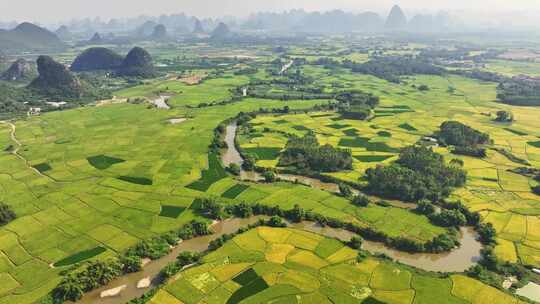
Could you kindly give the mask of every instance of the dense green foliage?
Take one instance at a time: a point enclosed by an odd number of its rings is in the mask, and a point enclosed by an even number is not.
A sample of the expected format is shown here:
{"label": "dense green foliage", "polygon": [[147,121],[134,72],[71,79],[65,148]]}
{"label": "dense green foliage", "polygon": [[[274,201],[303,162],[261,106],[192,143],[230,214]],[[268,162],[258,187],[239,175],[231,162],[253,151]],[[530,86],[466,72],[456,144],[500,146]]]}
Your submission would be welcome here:
{"label": "dense green foliage", "polygon": [[37,90],[40,94],[61,100],[62,98],[75,99],[81,98],[83,93],[81,83],[79,79],[68,71],[65,66],[55,61],[50,56],[40,56],[37,61],[39,76],[30,84],[30,88]]}
{"label": "dense green foliage", "polygon": [[372,75],[392,82],[399,83],[401,75],[402,76],[418,74],[437,75],[442,75],[445,70],[441,68],[424,61],[418,59],[397,57],[381,57],[369,61],[365,63],[358,64],[351,62],[345,62],[344,66],[351,68],[353,72]]}
{"label": "dense green foliage", "polygon": [[366,170],[366,178],[368,182],[367,190],[372,193],[385,197],[395,199],[400,199],[406,201],[417,201],[425,199],[432,201],[436,201],[449,195],[452,188],[463,186],[466,180],[466,173],[459,167],[446,165],[442,156],[428,148],[420,146],[414,146],[403,149],[398,160],[393,164],[386,166],[380,166]]}
{"label": "dense green foliage", "polygon": [[[410,252],[444,252],[453,248],[458,244],[456,231],[451,230],[447,233],[441,234],[426,243],[422,243],[412,240],[400,237],[391,237],[381,232],[376,231],[369,227],[361,226],[307,210],[296,204],[292,209],[285,210],[277,206],[272,206],[256,203],[249,204],[245,203],[241,203],[230,205],[225,205],[213,199],[199,199],[200,204],[197,204],[196,211],[200,213],[215,219],[222,219],[232,216],[246,218],[255,215],[263,215],[273,217],[265,224],[276,227],[280,227],[284,224],[276,217],[282,217],[292,222],[297,223],[304,221],[311,221],[316,222],[322,226],[329,226],[333,228],[340,228],[358,234],[365,239],[384,243],[391,247]],[[226,235],[210,243],[210,248],[217,248],[221,246],[233,236]]]}
{"label": "dense green foliage", "polygon": [[446,227],[449,227],[453,226],[457,227],[465,225],[467,221],[466,217],[458,210],[443,210],[439,213],[431,214],[430,219],[438,225]]}
{"label": "dense green foliage", "polygon": [[446,121],[440,127],[440,131],[437,135],[441,143],[445,145],[453,145],[452,153],[456,154],[482,158],[487,156],[486,149],[480,146],[491,142],[489,134],[483,133],[457,121]]}
{"label": "dense green foliage", "polygon": [[[170,252],[171,245],[175,245],[180,239],[190,239],[197,236],[208,235],[209,231],[206,223],[198,221],[193,221],[181,227],[178,231],[173,231],[158,237],[143,241],[126,251],[126,253],[120,257],[105,261],[96,261],[88,262],[79,268],[70,268],[64,276],[62,280],[54,290],[52,294],[55,300],[62,301],[75,301],[80,299],[84,293],[99,287],[105,285],[120,275],[140,270],[141,268],[141,258],[147,258],[156,259],[162,257]],[[182,263],[186,260],[181,259]]]}
{"label": "dense green foliage", "polygon": [[500,83],[497,89],[498,91],[497,98],[501,101],[507,104],[521,106],[540,106],[540,82],[526,79],[522,80],[515,79],[511,79]]}
{"label": "dense green foliage", "polygon": [[489,143],[490,139],[489,135],[481,132],[470,127],[462,123],[455,121],[448,121],[443,123],[440,127],[440,131],[438,134],[439,140],[443,143],[447,145],[466,147],[475,146]]}
{"label": "dense green foliage", "polygon": [[139,47],[134,47],[127,55],[124,59],[120,67],[118,68],[116,73],[121,76],[134,77],[146,78],[150,78],[156,76],[156,72],[152,62],[152,58],[149,53],[145,50]]}
{"label": "dense green foliage", "polygon": [[123,57],[120,55],[109,49],[101,47],[95,47],[93,48],[89,48],[85,50],[79,55],[76,57],[71,66],[71,70],[78,72],[86,71],[107,70],[113,70],[120,67],[123,61]]}
{"label": "dense green foliage", "polygon": [[514,116],[512,112],[511,111],[507,111],[501,110],[502,111],[497,111],[495,121],[500,122],[513,122],[514,120]]}
{"label": "dense green foliage", "polygon": [[31,91],[24,88],[16,87],[4,82],[0,82],[0,94],[2,97],[0,100],[0,118],[18,115],[23,114],[29,107],[22,102],[28,101],[31,102],[37,97],[31,93]]}
{"label": "dense green foliage", "polygon": [[292,136],[287,143],[285,150],[281,156],[279,164],[282,166],[293,166],[301,170],[308,170],[318,172],[333,172],[350,169],[352,168],[352,156],[350,150],[337,149],[329,145],[321,146],[318,141],[314,133],[310,132],[302,137]]}
{"label": "dense green foliage", "polygon": [[[24,82],[32,80],[37,74],[34,67],[31,64],[31,63],[21,58],[12,63],[10,67],[7,70],[0,74],[0,80],[3,80],[13,82]],[[1,70],[1,65],[0,68]]]}
{"label": "dense green foliage", "polygon": [[163,269],[160,272],[160,276],[163,280],[171,277],[177,273],[182,270],[183,267],[196,263],[201,260],[201,255],[197,253],[190,252],[184,251],[177,256],[176,261],[169,264]]}
{"label": "dense green foliage", "polygon": [[16,218],[16,215],[9,205],[7,205],[2,202],[0,202],[0,226],[2,226],[10,222]]}

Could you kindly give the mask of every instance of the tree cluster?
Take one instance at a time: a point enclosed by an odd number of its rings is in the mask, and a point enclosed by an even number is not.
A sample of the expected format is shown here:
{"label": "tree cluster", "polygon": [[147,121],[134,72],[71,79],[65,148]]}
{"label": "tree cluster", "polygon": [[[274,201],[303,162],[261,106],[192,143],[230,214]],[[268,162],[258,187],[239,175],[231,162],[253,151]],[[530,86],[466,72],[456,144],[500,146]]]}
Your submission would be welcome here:
{"label": "tree cluster", "polygon": [[449,195],[452,188],[464,186],[466,179],[466,172],[457,166],[445,164],[443,156],[426,147],[420,146],[412,146],[403,149],[398,160],[393,164],[386,166],[379,165],[375,168],[371,168],[366,171],[366,178],[368,182],[367,191],[380,196],[392,199],[397,199],[416,202],[425,199],[435,202]]}
{"label": "tree cluster", "polygon": [[446,121],[440,126],[440,130],[437,135],[441,143],[445,145],[450,145],[454,146],[452,153],[477,157],[486,157],[486,149],[480,146],[491,142],[489,135],[474,129],[462,123],[455,121]]}
{"label": "tree cluster", "polygon": [[176,245],[180,239],[190,239],[195,237],[209,234],[210,232],[205,222],[195,220],[183,226],[178,231],[173,231],[158,237],[143,241],[134,247],[129,249],[119,258],[112,259],[107,261],[96,261],[84,263],[83,267],[70,269],[56,288],[54,289],[52,294],[55,300],[60,301],[76,301],[80,299],[84,293],[99,287],[105,285],[120,275],[138,271],[141,269],[141,258],[159,259],[170,252],[170,246]]}
{"label": "tree cluster", "polygon": [[306,170],[314,172],[335,172],[343,170],[348,170],[352,169],[352,155],[350,150],[339,149],[327,144],[322,146],[319,143],[314,132],[310,132],[302,137],[293,136],[289,138],[286,147],[280,158],[279,165],[286,167],[292,166],[302,170]]}
{"label": "tree cluster", "polygon": [[512,112],[510,111],[500,110],[502,111],[497,111],[495,121],[500,122],[513,122],[514,120],[514,116]]}
{"label": "tree cluster", "polygon": [[512,105],[523,106],[540,106],[540,81],[536,81],[525,79],[508,79],[505,81],[501,82],[497,88],[497,98],[504,103]]}
{"label": "tree cluster", "polygon": [[444,69],[436,66],[426,61],[414,58],[404,57],[380,57],[361,64],[348,61],[345,61],[343,65],[356,73],[361,73],[371,75],[396,83],[400,83],[400,77],[403,76],[419,74],[434,75],[444,75]]}

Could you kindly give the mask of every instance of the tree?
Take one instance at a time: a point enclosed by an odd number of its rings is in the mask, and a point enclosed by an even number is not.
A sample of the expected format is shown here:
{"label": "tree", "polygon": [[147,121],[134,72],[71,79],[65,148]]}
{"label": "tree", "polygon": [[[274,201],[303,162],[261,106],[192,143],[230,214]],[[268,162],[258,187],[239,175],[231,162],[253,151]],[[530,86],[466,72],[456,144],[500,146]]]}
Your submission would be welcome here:
{"label": "tree", "polygon": [[479,263],[484,266],[488,269],[494,271],[496,271],[498,266],[498,261],[496,256],[493,250],[493,247],[489,246],[485,246],[481,251],[482,259]]}
{"label": "tree", "polygon": [[357,236],[353,236],[350,240],[349,242],[349,246],[354,249],[361,249],[362,244],[362,240],[361,238]]}
{"label": "tree", "polygon": [[196,205],[196,211],[205,215],[213,219],[221,220],[224,216],[223,206],[214,198],[200,198],[198,199],[199,203],[197,207]]}
{"label": "tree", "polygon": [[301,170],[305,170],[315,172],[335,172],[346,169],[352,169],[352,155],[350,150],[338,149],[330,145],[320,145],[314,132],[310,131],[304,137],[291,136],[286,145],[285,150],[281,155],[279,165],[285,167],[293,166]]}
{"label": "tree", "polygon": [[247,218],[253,215],[253,209],[251,206],[244,202],[241,203],[233,206],[233,208],[232,213],[236,216],[242,218]]}
{"label": "tree", "polygon": [[366,207],[368,206],[370,202],[369,198],[365,195],[361,194],[358,194],[358,195],[354,197],[352,202],[353,202],[354,205],[362,207]]}
{"label": "tree", "polygon": [[500,122],[512,122],[514,121],[514,117],[512,112],[508,111],[500,110],[502,111],[497,111],[495,121]]}
{"label": "tree", "polygon": [[228,171],[232,174],[236,176],[239,176],[241,172],[241,169],[239,165],[235,163],[231,163],[228,168]]}
{"label": "tree", "polygon": [[243,169],[247,171],[253,171],[255,167],[256,159],[251,155],[247,155],[242,164]]}
{"label": "tree", "polygon": [[341,183],[338,185],[341,195],[347,198],[352,197],[353,194],[351,188],[347,185],[343,183]]}
{"label": "tree", "polygon": [[10,206],[7,205],[1,202],[0,203],[0,226],[4,225],[10,222],[16,218],[16,213],[11,210]]}
{"label": "tree", "polygon": [[429,217],[435,224],[446,227],[450,227],[452,226],[457,227],[465,225],[467,222],[465,215],[458,210],[442,210],[440,213],[434,214]]}
{"label": "tree", "polygon": [[142,268],[142,262],[140,257],[135,255],[125,255],[127,256],[123,256],[120,260],[121,265],[122,264],[123,271],[126,273],[132,273],[140,271]]}
{"label": "tree", "polygon": [[195,263],[200,260],[200,255],[197,253],[190,252],[184,251],[177,256],[177,261],[178,265],[182,267],[188,265]]}
{"label": "tree", "polygon": [[480,236],[480,240],[485,244],[492,244],[496,242],[495,238],[496,236],[496,231],[492,224],[490,223],[486,223],[484,224],[480,224],[477,228],[478,233]]}
{"label": "tree", "polygon": [[303,208],[302,208],[297,204],[295,204],[293,208],[289,211],[287,213],[289,219],[294,222],[301,222],[305,217],[305,212]]}
{"label": "tree", "polygon": [[416,209],[414,210],[417,212],[421,214],[429,215],[434,213],[435,212],[435,208],[433,204],[430,201],[426,200],[422,200],[420,201],[419,201]]}
{"label": "tree", "polygon": [[533,193],[538,194],[536,195],[540,195],[540,184],[539,186],[535,186],[531,188]]}
{"label": "tree", "polygon": [[274,172],[268,170],[263,173],[263,176],[266,182],[269,183],[275,182],[276,178],[276,176]]}
{"label": "tree", "polygon": [[459,244],[457,240],[456,239],[451,237],[447,234],[441,234],[436,237],[432,240],[426,244],[426,248],[431,252],[446,252],[452,249]]}
{"label": "tree", "polygon": [[75,276],[70,275],[63,278],[59,285],[54,289],[53,294],[54,298],[63,301],[72,301],[74,302],[82,298],[84,294],[83,286]]}
{"label": "tree", "polygon": [[424,84],[423,84],[419,86],[418,85],[418,90],[421,91],[428,91],[430,90],[429,86],[428,86]]}
{"label": "tree", "polygon": [[283,221],[281,217],[277,216],[273,216],[268,220],[267,224],[271,227],[286,227],[286,225]]}
{"label": "tree", "polygon": [[396,162],[385,166],[379,165],[375,168],[369,168],[366,172],[366,178],[368,182],[366,190],[374,194],[387,198],[415,202],[425,199],[435,202],[449,195],[452,188],[464,186],[466,179],[466,172],[460,167],[446,165],[443,156],[424,146],[413,146],[405,148],[401,152],[399,158]]}
{"label": "tree", "polygon": [[483,133],[457,121],[445,121],[440,127],[440,131],[438,135],[440,141],[445,144],[450,145],[465,147],[472,147],[483,144],[486,144],[490,142],[490,137],[488,133]]}
{"label": "tree", "polygon": [[193,230],[196,236],[200,236],[207,235],[211,232],[208,230],[208,226],[207,223],[200,220],[192,220],[190,224],[193,228]]}

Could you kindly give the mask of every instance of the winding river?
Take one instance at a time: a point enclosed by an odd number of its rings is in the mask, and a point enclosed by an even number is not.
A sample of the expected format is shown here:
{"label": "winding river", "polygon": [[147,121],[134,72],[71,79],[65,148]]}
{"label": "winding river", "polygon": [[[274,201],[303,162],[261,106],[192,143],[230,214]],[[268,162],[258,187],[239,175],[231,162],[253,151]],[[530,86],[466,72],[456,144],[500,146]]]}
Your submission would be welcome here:
{"label": "winding river", "polygon": [[[87,293],[78,303],[83,304],[121,304],[141,296],[150,289],[157,286],[159,272],[168,264],[175,261],[177,256],[183,251],[202,252],[206,251],[210,242],[224,234],[230,234],[241,228],[257,221],[262,217],[252,217],[247,219],[231,219],[215,223],[210,227],[214,234],[184,241],[172,249],[170,253],[163,258],[147,263],[140,272],[125,275],[114,280],[105,286]],[[436,254],[411,254],[386,247],[384,244],[370,241],[363,241],[362,248],[372,253],[383,253],[395,260],[405,264],[429,271],[452,272],[461,272],[474,265],[480,258],[481,243],[477,241],[477,233],[471,228],[462,228],[460,235],[460,247],[448,253]],[[300,229],[339,239],[343,241],[349,241],[354,234],[346,230],[327,227],[323,227],[313,222],[304,222],[300,223],[288,223],[289,227]],[[228,149],[222,156],[223,163],[227,166],[233,163],[241,165],[243,160],[235,145],[237,126],[233,123],[227,127],[225,139],[228,145]],[[297,180],[301,182],[326,191],[336,192],[338,185],[330,183],[323,183],[315,179],[292,175],[278,175],[282,179],[292,181]],[[260,174],[242,171],[241,180],[257,181],[261,179]],[[117,296],[101,298],[101,293],[115,289],[121,287],[122,291]],[[137,287],[140,281],[150,279],[150,286],[142,288]]]}
{"label": "winding river", "polygon": [[[183,241],[171,250],[169,254],[160,259],[150,262],[144,266],[142,271],[125,275],[114,280],[105,286],[85,294],[83,298],[76,303],[84,304],[122,304],[141,296],[151,288],[157,286],[159,272],[168,264],[175,261],[177,256],[183,251],[200,252],[207,250],[210,242],[225,234],[229,234],[235,232],[240,228],[256,222],[261,217],[253,217],[248,219],[239,219],[237,218],[215,223],[210,227],[214,233],[210,235]],[[101,298],[101,293],[105,291],[120,287],[121,286],[126,286],[117,296]],[[150,286],[146,288],[137,288],[137,285],[141,280],[149,278],[151,282]]]}
{"label": "winding river", "polygon": [[[373,253],[385,254],[393,259],[405,264],[429,271],[452,272],[462,272],[477,263],[481,257],[480,252],[482,248],[482,244],[477,240],[478,236],[472,227],[462,227],[460,231],[460,237],[459,239],[461,246],[450,252],[435,254],[423,253],[413,254],[390,248],[379,242],[364,241],[362,248]],[[241,167],[243,160],[241,155],[236,147],[235,140],[238,127],[235,121],[227,126],[226,130],[225,139],[228,148],[222,155],[222,161],[227,166],[234,163]],[[323,190],[336,193],[339,192],[339,186],[334,183],[329,183],[323,182],[317,179],[297,175],[287,174],[278,174],[279,179],[293,182],[297,181],[306,185]],[[312,223],[303,223],[300,228],[348,241],[353,234],[347,231],[333,229],[328,227],[324,228]],[[259,173],[251,172],[247,172],[242,169],[240,177],[241,180],[256,182],[262,179]],[[412,204],[403,204],[396,207],[410,209]]]}

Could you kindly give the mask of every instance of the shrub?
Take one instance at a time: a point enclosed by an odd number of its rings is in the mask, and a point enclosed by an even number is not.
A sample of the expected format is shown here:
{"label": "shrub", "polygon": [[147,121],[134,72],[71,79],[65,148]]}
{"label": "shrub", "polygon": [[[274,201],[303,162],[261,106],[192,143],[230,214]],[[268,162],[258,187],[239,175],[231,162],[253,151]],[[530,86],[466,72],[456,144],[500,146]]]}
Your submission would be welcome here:
{"label": "shrub", "polygon": [[450,145],[465,147],[474,147],[481,144],[486,144],[490,142],[490,138],[488,134],[483,133],[457,121],[445,121],[440,127],[440,131],[438,134],[439,140],[445,144]]}
{"label": "shrub", "polygon": [[310,131],[303,137],[292,136],[288,141],[284,151],[281,156],[279,163],[280,166],[294,166],[299,169],[306,169],[318,172],[333,172],[352,169],[352,155],[350,150],[337,149],[329,145],[321,146],[318,141],[314,133]]}
{"label": "shrub", "polygon": [[341,183],[338,185],[340,193],[342,196],[347,198],[352,197],[353,194],[351,188],[347,185],[343,183]]}
{"label": "shrub", "polygon": [[419,201],[416,209],[414,210],[417,212],[421,214],[428,215],[430,215],[434,213],[435,212],[435,208],[433,204],[429,201],[425,200],[420,200],[422,201]]}
{"label": "shrub", "polygon": [[0,226],[8,224],[10,222],[16,218],[16,215],[14,211],[12,211],[11,207],[1,202],[0,203]]}
{"label": "shrub", "polygon": [[233,163],[232,164],[231,163],[227,169],[230,173],[236,176],[239,176],[241,171],[240,165]]}
{"label": "shrub", "polygon": [[274,172],[268,170],[263,173],[263,176],[265,180],[267,183],[271,183],[276,181],[276,176]]}
{"label": "shrub", "polygon": [[354,236],[353,236],[349,242],[348,244],[351,248],[356,249],[360,249],[362,245],[362,239],[360,237]]}
{"label": "shrub", "polygon": [[540,195],[540,184],[539,186],[535,186],[531,188],[533,193],[538,194],[536,195]]}
{"label": "shrub", "polygon": [[467,222],[465,215],[458,210],[443,210],[439,213],[430,215],[431,221],[436,224],[445,227],[452,227],[452,226],[456,227],[465,225]]}
{"label": "shrub", "polygon": [[512,112],[508,111],[500,110],[502,111],[497,111],[495,121],[500,122],[512,122],[514,121],[514,117]]}
{"label": "shrub", "polygon": [[359,194],[353,198],[352,203],[357,206],[363,207],[367,207],[369,205],[370,201],[368,197],[362,194]]}

